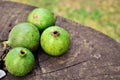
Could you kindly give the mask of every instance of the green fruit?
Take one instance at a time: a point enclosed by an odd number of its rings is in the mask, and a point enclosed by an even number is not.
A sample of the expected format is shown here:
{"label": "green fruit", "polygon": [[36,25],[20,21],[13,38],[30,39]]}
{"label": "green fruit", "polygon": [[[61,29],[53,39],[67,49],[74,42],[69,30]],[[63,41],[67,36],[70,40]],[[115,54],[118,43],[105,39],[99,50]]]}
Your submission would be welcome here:
{"label": "green fruit", "polygon": [[42,31],[48,27],[54,25],[55,23],[55,21],[53,13],[52,14],[49,10],[42,8],[37,8],[33,10],[28,16],[28,17],[27,21],[35,25],[36,25],[37,28],[41,31]]}
{"label": "green fruit", "polygon": [[39,44],[40,36],[39,31],[35,26],[30,23],[21,23],[19,24],[14,27],[13,28],[10,33],[9,36],[8,41],[3,42],[5,48],[6,46],[6,44],[13,48],[16,47],[23,47],[27,48],[32,51],[34,51],[38,48]]}
{"label": "green fruit", "polygon": [[46,53],[53,56],[59,56],[66,52],[68,50],[70,43],[70,38],[68,32],[64,29],[60,27],[56,26],[51,26],[53,27],[50,27],[43,31],[42,35],[41,36],[40,43],[41,41],[41,46]]}
{"label": "green fruit", "polygon": [[16,48],[15,48],[9,51],[5,58],[5,65],[9,73],[10,72],[12,75],[17,76],[23,76],[27,74],[32,71],[33,67],[34,67],[35,61],[33,54],[31,53],[32,52],[27,49],[22,47],[18,47]]}

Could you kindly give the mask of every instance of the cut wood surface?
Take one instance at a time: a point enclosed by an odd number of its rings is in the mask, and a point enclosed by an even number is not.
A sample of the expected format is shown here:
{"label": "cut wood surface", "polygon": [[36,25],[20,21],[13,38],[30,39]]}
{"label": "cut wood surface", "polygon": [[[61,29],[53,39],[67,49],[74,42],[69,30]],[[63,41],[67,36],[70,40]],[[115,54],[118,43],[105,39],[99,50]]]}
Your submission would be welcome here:
{"label": "cut wood surface", "polygon": [[[36,63],[32,72],[27,75],[23,77],[16,77],[7,72],[7,76],[6,76],[1,80],[120,80],[120,44],[115,41],[102,33],[88,27],[75,22],[64,18],[60,16],[56,16],[56,21],[55,25],[61,26],[62,27],[68,31],[70,35],[71,42],[69,50],[63,55],[59,57],[52,57],[48,55],[46,55],[44,51],[40,48],[35,53]],[[30,11],[34,9],[35,7],[28,5],[19,3],[3,1],[0,1],[0,56],[2,56],[4,52],[2,43],[3,41],[8,39],[8,35],[11,29],[17,24],[22,22],[26,22],[27,17]]]}

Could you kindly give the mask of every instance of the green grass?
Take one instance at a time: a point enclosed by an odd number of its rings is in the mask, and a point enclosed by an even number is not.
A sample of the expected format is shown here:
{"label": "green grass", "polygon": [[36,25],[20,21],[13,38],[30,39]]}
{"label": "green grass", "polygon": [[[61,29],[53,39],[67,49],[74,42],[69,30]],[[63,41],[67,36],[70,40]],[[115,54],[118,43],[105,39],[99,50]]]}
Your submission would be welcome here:
{"label": "green grass", "polygon": [[34,6],[46,8],[52,11],[57,15],[60,15],[64,17],[75,21],[81,24],[83,24],[91,27],[95,29],[104,33],[112,38],[118,42],[120,42],[120,23],[119,25],[120,19],[120,0],[8,0],[11,1],[15,1],[27,4],[29,4]]}

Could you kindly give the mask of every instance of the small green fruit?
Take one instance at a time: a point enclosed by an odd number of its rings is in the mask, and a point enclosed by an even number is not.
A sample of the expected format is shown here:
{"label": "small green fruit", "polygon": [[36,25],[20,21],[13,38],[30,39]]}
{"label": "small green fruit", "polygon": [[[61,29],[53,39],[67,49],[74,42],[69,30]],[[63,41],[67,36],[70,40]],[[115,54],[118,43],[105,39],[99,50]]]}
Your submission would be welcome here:
{"label": "small green fruit", "polygon": [[5,58],[5,65],[9,73],[10,72],[12,75],[17,76],[23,76],[27,74],[32,71],[33,67],[34,67],[35,61],[33,54],[31,53],[32,52],[27,49],[22,47],[18,47],[16,48],[15,48],[9,51]]}
{"label": "small green fruit", "polygon": [[28,16],[28,17],[27,21],[35,25],[36,25],[37,28],[41,31],[42,31],[48,27],[54,25],[55,23],[54,15],[48,10],[43,8],[37,8],[33,10]]}
{"label": "small green fruit", "polygon": [[43,32],[41,36],[40,43],[41,41],[41,46],[46,53],[53,56],[59,56],[66,52],[68,50],[70,43],[70,38],[68,32],[62,28],[57,26],[54,26],[50,27],[43,31]]}
{"label": "small green fruit", "polygon": [[19,24],[14,27],[13,28],[10,33],[8,39],[8,41],[3,42],[5,48],[6,46],[7,45],[13,48],[16,47],[23,47],[27,48],[32,51],[34,51],[38,48],[39,44],[40,36],[39,31],[35,26],[30,23],[21,23]]}

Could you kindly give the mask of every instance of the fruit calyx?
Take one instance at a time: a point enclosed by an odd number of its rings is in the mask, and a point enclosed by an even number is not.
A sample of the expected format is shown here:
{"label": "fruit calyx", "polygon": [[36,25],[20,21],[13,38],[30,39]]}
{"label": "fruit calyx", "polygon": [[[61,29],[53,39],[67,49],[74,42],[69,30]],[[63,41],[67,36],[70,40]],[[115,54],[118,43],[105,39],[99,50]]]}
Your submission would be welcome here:
{"label": "fruit calyx", "polygon": [[51,34],[55,37],[58,37],[60,34],[58,30],[54,30]]}
{"label": "fruit calyx", "polygon": [[19,51],[21,52],[19,53],[21,57],[24,57],[26,54],[26,50],[23,49]]}

